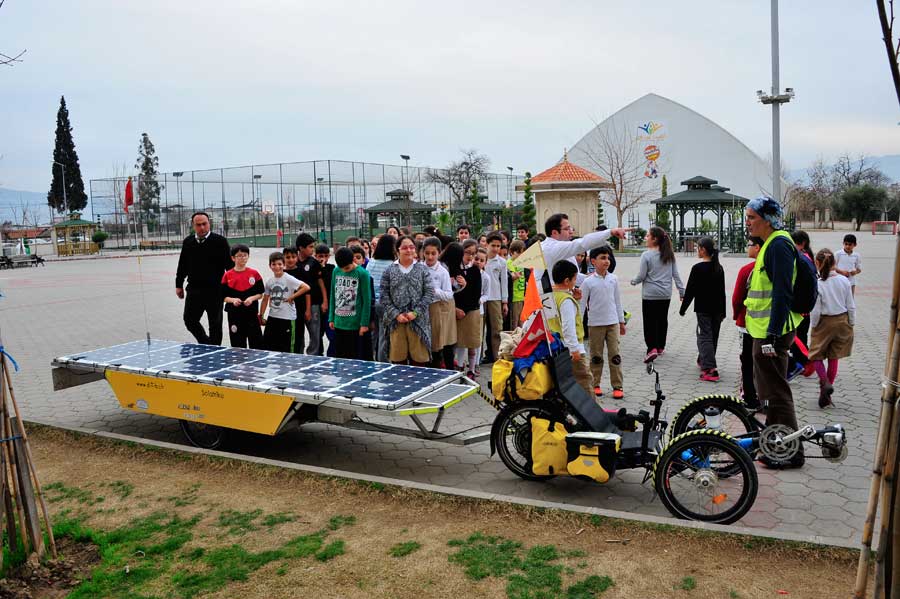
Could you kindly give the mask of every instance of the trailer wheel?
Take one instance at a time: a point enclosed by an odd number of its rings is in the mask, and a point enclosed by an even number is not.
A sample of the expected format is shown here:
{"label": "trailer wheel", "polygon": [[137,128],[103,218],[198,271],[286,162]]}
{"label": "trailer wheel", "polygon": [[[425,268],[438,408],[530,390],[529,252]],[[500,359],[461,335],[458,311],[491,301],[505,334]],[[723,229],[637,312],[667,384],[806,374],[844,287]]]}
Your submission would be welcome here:
{"label": "trailer wheel", "polygon": [[193,445],[199,448],[208,449],[221,449],[226,445],[231,433],[230,429],[214,425],[207,424],[184,420],[180,420],[181,429],[188,441]]}

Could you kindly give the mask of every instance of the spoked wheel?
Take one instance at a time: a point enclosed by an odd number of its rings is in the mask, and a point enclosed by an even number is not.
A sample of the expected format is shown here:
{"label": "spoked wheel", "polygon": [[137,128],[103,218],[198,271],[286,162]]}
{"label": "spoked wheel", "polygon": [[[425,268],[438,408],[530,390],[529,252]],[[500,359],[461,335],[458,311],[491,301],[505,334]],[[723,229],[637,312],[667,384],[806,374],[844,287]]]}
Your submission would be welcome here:
{"label": "spoked wheel", "polygon": [[231,430],[219,426],[184,420],[180,420],[180,425],[185,436],[191,444],[197,447],[205,449],[222,449],[228,441]]}
{"label": "spoked wheel", "polygon": [[749,454],[736,443],[733,438],[721,432],[701,429],[685,433],[673,439],[659,456],[654,467],[654,481],[656,490],[662,502],[669,511],[678,518],[724,524],[730,524],[742,518],[752,507],[758,491],[757,473]]}
{"label": "spoked wheel", "polygon": [[744,437],[754,432],[758,426],[743,402],[730,395],[709,395],[696,398],[684,405],[675,416],[670,427],[672,439],[690,430],[707,429],[718,430],[734,437]]}
{"label": "spoked wheel", "polygon": [[545,402],[529,401],[522,401],[500,412],[492,428],[492,440],[501,460],[513,473],[524,479],[534,481],[546,480],[554,477],[549,475],[535,475],[532,470],[531,447],[532,436],[531,431],[531,417],[537,417],[557,421],[562,420],[558,411]]}

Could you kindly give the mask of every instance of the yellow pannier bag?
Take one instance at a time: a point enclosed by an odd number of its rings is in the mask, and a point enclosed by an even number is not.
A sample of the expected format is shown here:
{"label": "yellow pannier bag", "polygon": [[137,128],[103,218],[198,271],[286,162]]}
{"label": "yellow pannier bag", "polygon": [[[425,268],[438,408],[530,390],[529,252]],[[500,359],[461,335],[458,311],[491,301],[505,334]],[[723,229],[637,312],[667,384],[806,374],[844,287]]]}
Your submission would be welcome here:
{"label": "yellow pannier bag", "polygon": [[547,364],[540,362],[535,362],[526,375],[524,381],[520,382],[517,378],[514,382],[516,395],[519,399],[528,400],[532,400],[541,399],[551,391],[554,386],[550,369]]}
{"label": "yellow pannier bag", "polygon": [[491,387],[494,398],[498,400],[502,400],[505,394],[505,390],[513,369],[513,362],[502,359],[497,359],[492,366],[491,379]]}
{"label": "yellow pannier bag", "polygon": [[531,421],[532,441],[531,448],[532,470],[535,475],[567,475],[566,466],[568,459],[568,453],[566,439],[568,433],[563,424],[532,416]]}
{"label": "yellow pannier bag", "polygon": [[569,475],[587,477],[599,483],[606,483],[615,473],[616,457],[620,447],[621,436],[613,433],[599,433],[587,432],[568,435],[567,440],[571,453],[575,453],[575,457],[566,465]]}

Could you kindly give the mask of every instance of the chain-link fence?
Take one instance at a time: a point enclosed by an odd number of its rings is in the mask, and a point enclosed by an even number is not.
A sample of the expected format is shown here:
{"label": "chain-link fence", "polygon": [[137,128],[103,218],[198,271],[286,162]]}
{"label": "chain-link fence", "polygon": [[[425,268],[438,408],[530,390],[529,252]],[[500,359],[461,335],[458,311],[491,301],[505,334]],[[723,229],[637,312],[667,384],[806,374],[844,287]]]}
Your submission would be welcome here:
{"label": "chain-link fence", "polygon": [[[90,209],[92,216],[111,235],[106,246],[127,247],[137,243],[160,246],[179,244],[190,232],[190,214],[201,210],[210,214],[213,230],[236,240],[259,246],[274,246],[279,230],[288,244],[298,232],[308,232],[327,244],[341,243],[348,235],[369,235],[389,226],[408,222],[403,213],[370,210],[389,200],[388,192],[408,190],[407,218],[411,205],[422,204],[432,210],[431,221],[443,224],[443,229],[470,220],[460,207],[470,205],[467,197],[457,198],[448,185],[436,181],[434,175],[447,175],[445,170],[409,166],[327,160],[190,171],[161,173],[157,178],[160,188],[158,201],[141,199],[139,180],[134,181],[134,204],[127,215],[123,208],[126,178],[90,179]],[[520,175],[491,173],[478,179],[484,227],[514,228],[522,195],[514,190],[524,179]]]}

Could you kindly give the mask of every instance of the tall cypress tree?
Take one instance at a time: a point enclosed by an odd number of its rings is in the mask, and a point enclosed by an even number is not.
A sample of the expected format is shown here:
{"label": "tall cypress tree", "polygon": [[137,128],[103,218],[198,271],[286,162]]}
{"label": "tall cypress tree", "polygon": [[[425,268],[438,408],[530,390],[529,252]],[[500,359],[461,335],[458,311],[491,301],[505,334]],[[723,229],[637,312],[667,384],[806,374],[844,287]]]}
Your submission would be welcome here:
{"label": "tall cypress tree", "polygon": [[[58,110],[53,157],[51,188],[47,195],[48,205],[59,213],[81,211],[87,206],[87,198],[73,139],[71,126],[64,96],[60,99],[60,106]],[[65,183],[65,194],[64,192],[63,179]]]}
{"label": "tall cypress tree", "polygon": [[522,223],[528,227],[529,235],[535,232],[536,228],[534,197],[531,182],[531,173],[526,171],[524,181],[524,200],[521,212]]}
{"label": "tall cypress tree", "polygon": [[155,152],[155,148],[147,133],[143,132],[139,147],[139,154],[135,167],[139,172],[137,195],[139,210],[145,223],[150,223],[158,219],[160,209],[159,202],[161,186],[158,181],[158,170],[159,160]]}

